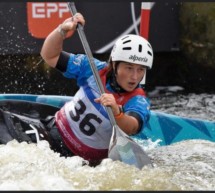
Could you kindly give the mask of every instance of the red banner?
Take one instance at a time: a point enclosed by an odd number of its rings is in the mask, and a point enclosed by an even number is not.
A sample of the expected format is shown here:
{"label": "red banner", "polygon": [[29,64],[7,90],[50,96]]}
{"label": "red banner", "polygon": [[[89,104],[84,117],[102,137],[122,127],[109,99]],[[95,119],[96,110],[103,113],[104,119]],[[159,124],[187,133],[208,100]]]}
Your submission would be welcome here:
{"label": "red banner", "polygon": [[43,38],[43,39],[55,28],[67,18],[71,16],[71,12],[70,14],[67,4],[68,3],[62,2],[33,2],[29,3],[28,1],[27,6],[27,14],[28,30],[31,35],[36,38]]}

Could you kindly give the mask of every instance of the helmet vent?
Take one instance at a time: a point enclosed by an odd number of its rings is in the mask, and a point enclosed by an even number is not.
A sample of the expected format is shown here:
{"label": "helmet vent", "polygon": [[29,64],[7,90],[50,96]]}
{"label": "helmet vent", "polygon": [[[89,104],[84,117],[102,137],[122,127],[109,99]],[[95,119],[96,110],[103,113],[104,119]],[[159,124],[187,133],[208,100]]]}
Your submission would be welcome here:
{"label": "helmet vent", "polygon": [[[131,50],[133,48],[129,47],[123,47],[123,50]],[[123,44],[126,44],[132,41],[130,40],[126,40],[128,41],[124,41]]]}
{"label": "helmet vent", "polygon": [[123,47],[123,50],[131,50],[133,48],[129,47]]}
{"label": "helmet vent", "polygon": [[130,36],[125,36],[125,37],[121,39],[123,40],[129,37]]}
{"label": "helmet vent", "polygon": [[124,41],[123,44],[125,44],[131,42],[131,40],[126,40],[128,41]]}
{"label": "helmet vent", "polygon": [[139,44],[139,52],[142,52],[142,46],[143,45]]}
{"label": "helmet vent", "polygon": [[152,53],[149,51],[146,52],[151,56],[152,56]]}
{"label": "helmet vent", "polygon": [[151,45],[150,44],[146,44],[151,48],[152,49]]}

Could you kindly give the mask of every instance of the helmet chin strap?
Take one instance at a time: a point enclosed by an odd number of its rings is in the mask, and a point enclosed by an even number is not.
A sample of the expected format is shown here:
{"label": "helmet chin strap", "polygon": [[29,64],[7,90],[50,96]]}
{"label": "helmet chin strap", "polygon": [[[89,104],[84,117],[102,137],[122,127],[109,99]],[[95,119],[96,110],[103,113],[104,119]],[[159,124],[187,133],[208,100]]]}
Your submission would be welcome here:
{"label": "helmet chin strap", "polygon": [[145,71],[145,75],[144,75],[142,80],[140,82],[141,85],[145,85],[146,81],[146,73]]}

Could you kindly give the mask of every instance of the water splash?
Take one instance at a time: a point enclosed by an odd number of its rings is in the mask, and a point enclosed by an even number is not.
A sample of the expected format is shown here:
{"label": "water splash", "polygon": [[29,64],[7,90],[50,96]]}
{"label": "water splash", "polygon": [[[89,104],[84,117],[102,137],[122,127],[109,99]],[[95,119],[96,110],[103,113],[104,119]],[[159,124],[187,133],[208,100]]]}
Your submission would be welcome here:
{"label": "water splash", "polygon": [[[96,167],[89,167],[83,159],[77,156],[68,158],[62,157],[57,153],[53,152],[46,141],[41,141],[37,144],[18,143],[14,140],[5,145],[0,145],[0,189],[3,190],[154,190],[215,190],[215,143],[209,141],[199,140],[187,140],[167,146],[159,146],[159,141],[153,142],[149,140],[138,140],[137,142],[141,145],[152,161],[154,168],[146,166],[140,170],[133,166],[127,165],[121,162],[108,159],[104,159],[100,165]],[[214,112],[215,106],[214,99],[214,95],[204,94],[198,95],[191,94],[187,95],[179,95],[165,96],[158,98],[152,98],[152,109],[183,116],[212,119],[214,120]]]}

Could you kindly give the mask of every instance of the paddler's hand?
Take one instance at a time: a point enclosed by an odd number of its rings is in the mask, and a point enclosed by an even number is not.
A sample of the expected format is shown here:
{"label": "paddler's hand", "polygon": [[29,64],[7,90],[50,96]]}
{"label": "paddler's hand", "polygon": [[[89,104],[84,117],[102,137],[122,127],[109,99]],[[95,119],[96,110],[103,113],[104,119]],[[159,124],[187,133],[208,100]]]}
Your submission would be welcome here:
{"label": "paddler's hand", "polygon": [[79,23],[84,26],[85,24],[85,20],[82,14],[80,13],[76,13],[73,17],[67,18],[63,23],[59,25],[58,29],[60,33],[64,39],[69,37],[72,36],[75,31],[76,31],[77,25]]}
{"label": "paddler's hand", "polygon": [[120,114],[120,109],[118,104],[117,104],[115,99],[113,95],[111,94],[105,93],[103,94],[98,98],[94,100],[96,102],[102,104],[102,105],[107,107],[111,107],[112,110],[114,115],[116,115]]}

